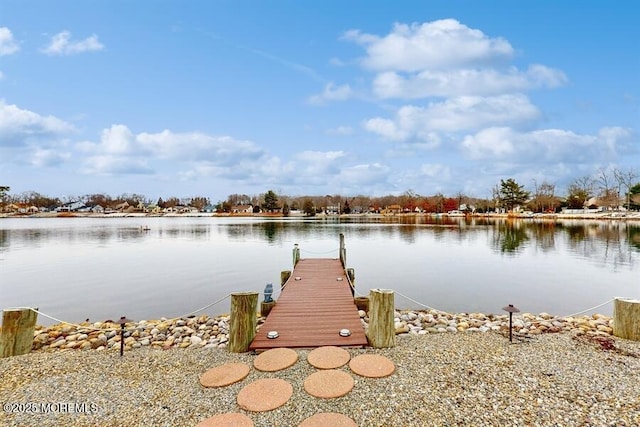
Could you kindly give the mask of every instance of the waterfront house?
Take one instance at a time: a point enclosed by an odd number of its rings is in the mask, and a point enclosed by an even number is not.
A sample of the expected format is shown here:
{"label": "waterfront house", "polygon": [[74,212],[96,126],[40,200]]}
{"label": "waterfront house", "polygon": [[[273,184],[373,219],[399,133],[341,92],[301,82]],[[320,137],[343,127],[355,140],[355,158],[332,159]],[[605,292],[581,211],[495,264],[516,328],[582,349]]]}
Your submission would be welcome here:
{"label": "waterfront house", "polygon": [[235,214],[252,214],[253,212],[253,207],[250,203],[246,205],[237,205],[232,207],[231,212]]}

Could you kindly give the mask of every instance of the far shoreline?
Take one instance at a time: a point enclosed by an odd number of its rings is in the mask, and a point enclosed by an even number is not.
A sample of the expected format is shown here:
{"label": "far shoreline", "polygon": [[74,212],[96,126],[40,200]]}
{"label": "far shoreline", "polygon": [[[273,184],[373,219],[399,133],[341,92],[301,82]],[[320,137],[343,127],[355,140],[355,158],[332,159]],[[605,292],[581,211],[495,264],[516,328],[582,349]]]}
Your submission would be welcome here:
{"label": "far shoreline", "polygon": [[278,219],[308,219],[325,220],[358,218],[359,219],[380,219],[413,218],[454,219],[458,218],[544,220],[548,221],[565,220],[607,220],[640,222],[640,212],[617,212],[559,213],[522,214],[514,213],[503,214],[499,213],[467,214],[463,216],[444,213],[389,213],[385,214],[373,213],[343,214],[317,214],[313,216],[308,216],[302,213],[293,213],[286,216],[280,213],[275,214],[263,213],[250,214],[216,213],[203,212],[193,213],[155,213],[133,212],[100,213],[88,212],[52,212],[25,214],[15,213],[0,213],[0,219],[16,218],[20,219],[39,218],[157,218],[165,217],[170,218],[243,218]]}

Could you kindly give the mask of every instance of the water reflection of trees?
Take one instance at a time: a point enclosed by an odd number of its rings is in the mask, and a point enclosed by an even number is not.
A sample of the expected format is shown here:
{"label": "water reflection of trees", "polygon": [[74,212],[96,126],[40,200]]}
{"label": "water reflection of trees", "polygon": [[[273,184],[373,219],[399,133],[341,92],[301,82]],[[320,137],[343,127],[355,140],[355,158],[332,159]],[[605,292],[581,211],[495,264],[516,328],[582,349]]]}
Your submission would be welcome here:
{"label": "water reflection of trees", "polygon": [[600,221],[596,222],[574,221],[559,222],[559,228],[566,231],[568,247],[576,254],[589,259],[598,260],[604,264],[611,264],[614,268],[623,265],[633,265],[637,257],[637,253],[640,245],[636,242],[640,241],[640,227],[621,221]]}
{"label": "water reflection of trees", "polygon": [[0,252],[4,252],[4,251],[8,250],[10,243],[8,230],[0,229]]}
{"label": "water reflection of trees", "polygon": [[29,228],[10,228],[0,229],[0,251],[9,251],[14,247],[36,247],[50,242],[91,244],[105,246],[121,242],[142,242],[149,238],[179,238],[193,240],[209,240],[217,238],[233,241],[253,240],[276,244],[310,243],[316,241],[334,241],[337,248],[339,233],[344,233],[347,238],[374,241],[394,240],[413,244],[424,237],[438,243],[463,245],[474,240],[488,244],[495,252],[517,256],[526,248],[533,248],[544,252],[567,251],[575,256],[602,264],[617,266],[634,264],[640,257],[640,224],[622,221],[601,221],[569,220],[541,221],[526,219],[442,218],[418,216],[399,216],[395,217],[369,218],[290,219],[280,220],[207,221],[197,222],[165,220],[152,223],[150,231],[143,231],[137,223],[112,223],[108,221],[84,225],[79,223]]}
{"label": "water reflection of trees", "polygon": [[627,244],[631,247],[640,252],[640,226],[632,225],[627,225]]}
{"label": "water reflection of trees", "polygon": [[527,232],[527,224],[522,221],[516,220],[507,220],[503,221],[498,221],[493,229],[492,242],[492,246],[501,253],[516,254],[523,244],[529,240],[529,236]]}

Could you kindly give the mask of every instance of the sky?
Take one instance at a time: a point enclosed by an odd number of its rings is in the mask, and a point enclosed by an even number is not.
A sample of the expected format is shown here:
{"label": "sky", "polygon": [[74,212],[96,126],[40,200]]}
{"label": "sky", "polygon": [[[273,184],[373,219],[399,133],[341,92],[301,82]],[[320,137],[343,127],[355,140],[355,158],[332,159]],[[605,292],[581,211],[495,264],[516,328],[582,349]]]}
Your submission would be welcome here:
{"label": "sky", "polygon": [[406,192],[487,197],[500,180],[512,178],[529,189],[543,182],[553,183],[561,194],[572,180],[614,168],[640,170],[640,14],[635,1],[454,1],[208,1],[41,1],[1,0],[0,5],[0,185],[10,185],[12,195],[31,190],[52,197],[105,193],[114,196],[126,193],[145,194],[149,199],[204,196],[216,203],[231,194],[259,195],[269,190],[291,196],[332,194],[379,196]]}

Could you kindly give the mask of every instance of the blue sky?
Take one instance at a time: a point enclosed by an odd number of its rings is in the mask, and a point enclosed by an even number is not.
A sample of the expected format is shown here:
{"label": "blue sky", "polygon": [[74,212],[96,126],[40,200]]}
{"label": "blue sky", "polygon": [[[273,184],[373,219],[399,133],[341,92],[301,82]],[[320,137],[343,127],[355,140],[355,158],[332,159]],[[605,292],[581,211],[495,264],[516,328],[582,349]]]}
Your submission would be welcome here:
{"label": "blue sky", "polygon": [[11,185],[11,194],[32,190],[51,196],[140,193],[152,198],[206,196],[217,202],[232,193],[260,194],[270,189],[288,195],[360,194],[374,196],[412,191],[424,195],[441,193],[488,197],[500,179],[512,178],[528,187],[546,180],[562,192],[574,178],[596,174],[600,168],[640,169],[640,28],[636,2],[478,1],[188,1],[33,1],[1,0],[0,5],[0,185]]}

